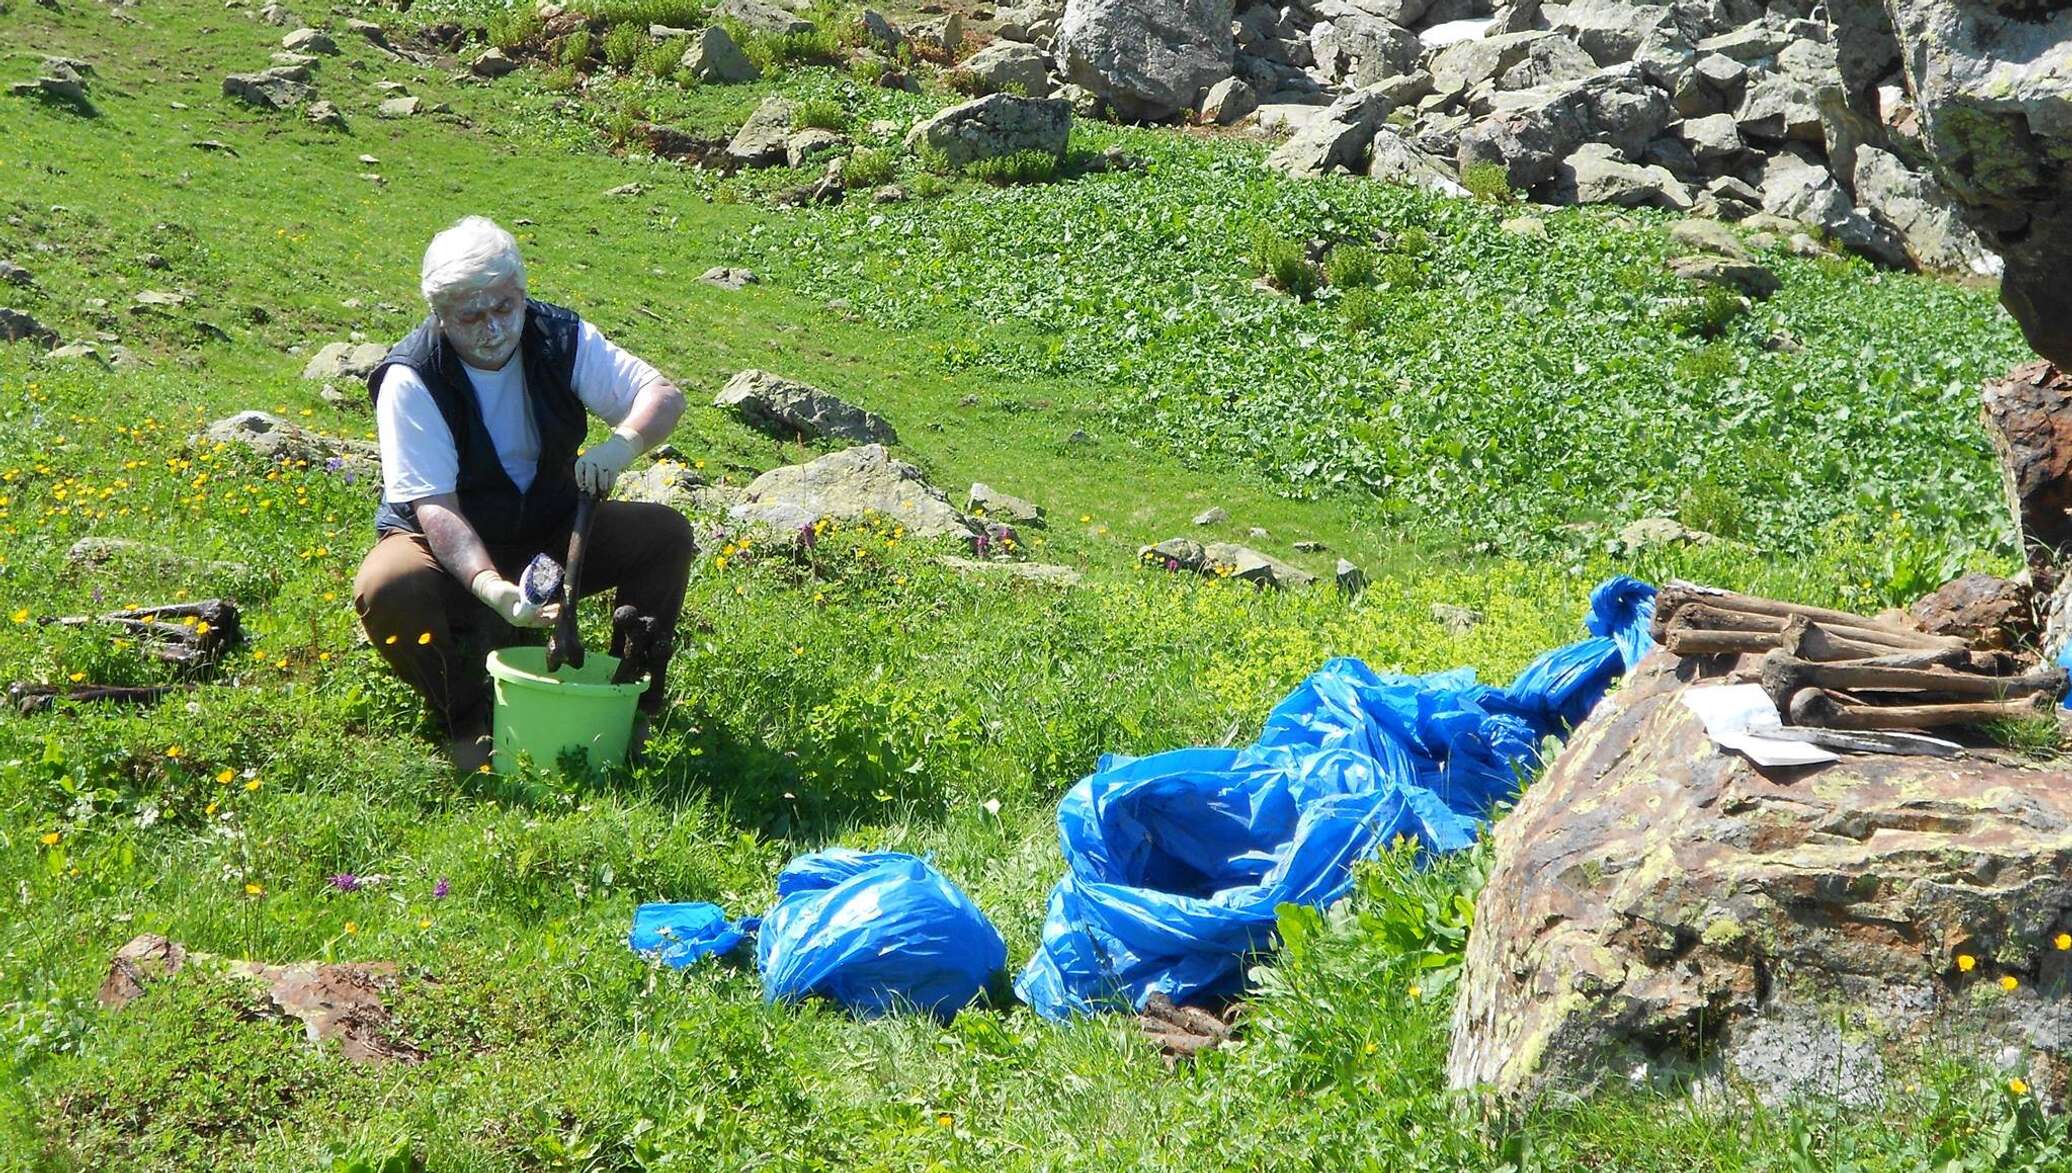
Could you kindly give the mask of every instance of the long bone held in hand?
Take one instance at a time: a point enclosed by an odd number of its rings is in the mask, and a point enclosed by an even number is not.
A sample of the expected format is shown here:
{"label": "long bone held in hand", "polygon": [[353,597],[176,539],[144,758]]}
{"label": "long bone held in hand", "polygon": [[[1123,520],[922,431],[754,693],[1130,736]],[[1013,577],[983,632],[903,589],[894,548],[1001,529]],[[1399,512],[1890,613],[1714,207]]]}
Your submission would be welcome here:
{"label": "long bone held in hand", "polygon": [[569,552],[563,579],[561,608],[549,638],[546,662],[547,671],[553,673],[564,663],[579,670],[584,665],[585,655],[577,622],[576,602],[580,596],[581,572],[590,530],[595,514],[596,498],[588,493],[581,493],[578,497],[571,533]]}

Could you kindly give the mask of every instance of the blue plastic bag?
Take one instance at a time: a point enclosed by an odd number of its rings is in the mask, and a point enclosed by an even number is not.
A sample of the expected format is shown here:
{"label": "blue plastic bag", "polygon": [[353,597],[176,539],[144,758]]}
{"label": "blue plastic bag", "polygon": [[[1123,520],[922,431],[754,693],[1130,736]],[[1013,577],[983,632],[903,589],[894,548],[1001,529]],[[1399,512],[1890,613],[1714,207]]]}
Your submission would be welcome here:
{"label": "blue plastic bag", "polygon": [[756,932],[759,923],[756,917],[733,922],[719,906],[704,902],[683,903],[647,903],[637,907],[629,939],[629,946],[637,952],[654,954],[664,963],[676,968],[682,968],[705,956],[723,955],[738,946],[745,937]]}
{"label": "blue plastic bag", "polygon": [[923,860],[907,854],[833,849],[796,858],[778,876],[779,901],[762,921],[757,950],[766,1001],[796,1001],[812,996],[826,996],[856,1013],[873,1016],[905,1009],[926,1011],[945,1023],[973,1001],[1006,963],[1005,944],[997,930],[963,892]]}
{"label": "blue plastic bag", "polygon": [[1277,904],[1330,904],[1349,890],[1353,865],[1403,836],[1439,853],[1468,847],[1496,804],[1510,798],[1536,759],[1541,738],[1565,735],[1649,649],[1654,590],[1622,576],[1593,591],[1589,638],[1540,656],[1507,689],[1481,685],[1467,668],[1422,676],[1379,675],[1355,659],[1329,660],[1272,710],[1256,743],[1241,749],[1183,749],[1137,759],[1109,755],[1062,799],[1057,820],[1068,873],[1052,890],[1040,947],[1016,980],[1016,993],[1041,1015],[1056,1019],[1109,1007],[1140,1009],[1154,991],[1179,1002],[1239,992],[1245,956],[1272,947]]}

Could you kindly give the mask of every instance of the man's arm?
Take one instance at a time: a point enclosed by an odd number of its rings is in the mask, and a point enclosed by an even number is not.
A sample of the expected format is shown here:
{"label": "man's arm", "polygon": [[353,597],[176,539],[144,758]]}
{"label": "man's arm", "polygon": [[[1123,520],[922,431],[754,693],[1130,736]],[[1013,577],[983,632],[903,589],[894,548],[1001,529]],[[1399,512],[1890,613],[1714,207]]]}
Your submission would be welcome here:
{"label": "man's arm", "polygon": [[649,450],[667,438],[680,419],[686,405],[684,393],[666,378],[660,378],[641,388],[627,414],[613,431],[631,431],[637,447],[636,454]]}
{"label": "man's arm", "polygon": [[487,550],[476,531],[461,512],[457,493],[445,493],[412,501],[412,509],[434,554],[442,565],[461,583],[468,584],[485,570],[494,572],[495,568]]}
{"label": "man's arm", "polygon": [[536,607],[528,602],[517,585],[504,578],[494,565],[476,530],[460,511],[457,493],[447,493],[419,499],[411,506],[436,559],[483,603],[516,626],[548,626],[557,618],[558,608],[553,604]]}
{"label": "man's arm", "polygon": [[612,437],[584,451],[573,469],[580,489],[604,497],[635,457],[665,440],[684,412],[685,400],[681,391],[654,367],[610,342],[591,323],[584,322],[572,383],[587,408],[614,424]]}

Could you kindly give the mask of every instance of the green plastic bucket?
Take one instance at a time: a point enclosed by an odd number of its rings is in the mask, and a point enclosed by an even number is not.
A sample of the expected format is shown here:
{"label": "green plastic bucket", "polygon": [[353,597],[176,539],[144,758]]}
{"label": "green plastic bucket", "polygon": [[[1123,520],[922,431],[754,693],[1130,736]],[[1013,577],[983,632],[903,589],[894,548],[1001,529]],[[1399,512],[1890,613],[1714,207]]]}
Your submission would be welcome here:
{"label": "green plastic bucket", "polygon": [[529,755],[535,764],[551,767],[565,752],[581,751],[593,769],[604,769],[622,763],[628,750],[638,699],[646,687],[646,680],[614,685],[609,681],[619,662],[615,657],[591,650],[580,670],[565,665],[553,674],[546,673],[546,648],[528,645],[497,650],[487,658],[494,689],[494,765],[499,772],[511,772],[522,755]]}

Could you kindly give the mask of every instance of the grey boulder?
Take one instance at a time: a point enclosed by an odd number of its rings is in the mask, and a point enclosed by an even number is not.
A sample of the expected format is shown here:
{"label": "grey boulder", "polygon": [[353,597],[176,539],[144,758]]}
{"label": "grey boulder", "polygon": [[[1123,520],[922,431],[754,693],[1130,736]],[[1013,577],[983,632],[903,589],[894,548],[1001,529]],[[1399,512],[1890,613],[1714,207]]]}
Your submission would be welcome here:
{"label": "grey boulder", "polygon": [[714,406],[734,411],[747,425],[781,438],[831,438],[871,444],[897,443],[897,436],[891,425],[875,414],[853,406],[820,389],[761,370],[751,369],[735,374],[714,400]]}
{"label": "grey boulder", "polygon": [[876,516],[891,518],[916,538],[953,537],[972,542],[986,533],[983,525],[952,506],[943,491],[929,484],[919,469],[891,457],[881,444],[869,444],[834,452],[803,464],[777,468],[761,475],[747,487],[743,500],[728,511],[729,519],[737,524],[764,525],[783,533],[799,533],[823,519],[845,523],[859,523]]}
{"label": "grey boulder", "polygon": [[926,147],[941,153],[952,166],[962,167],[978,160],[1027,151],[1038,151],[1062,159],[1068,147],[1072,116],[1070,102],[1062,98],[1029,98],[997,92],[945,110],[915,125],[904,140],[909,148]]}
{"label": "grey boulder", "polygon": [[714,25],[701,30],[692,36],[681,60],[681,68],[708,84],[734,84],[752,81],[760,76],[760,70],[745,54],[724,28]]}
{"label": "grey boulder", "polygon": [[958,64],[957,69],[975,80],[985,92],[1007,92],[1035,98],[1049,98],[1052,88],[1048,57],[1031,46],[1009,41],[995,41]]}
{"label": "grey boulder", "polygon": [[1231,73],[1234,49],[1231,0],[1068,0],[1057,35],[1056,51],[1066,78],[1094,93],[1124,118],[1161,121],[1195,108],[1200,93]]}

